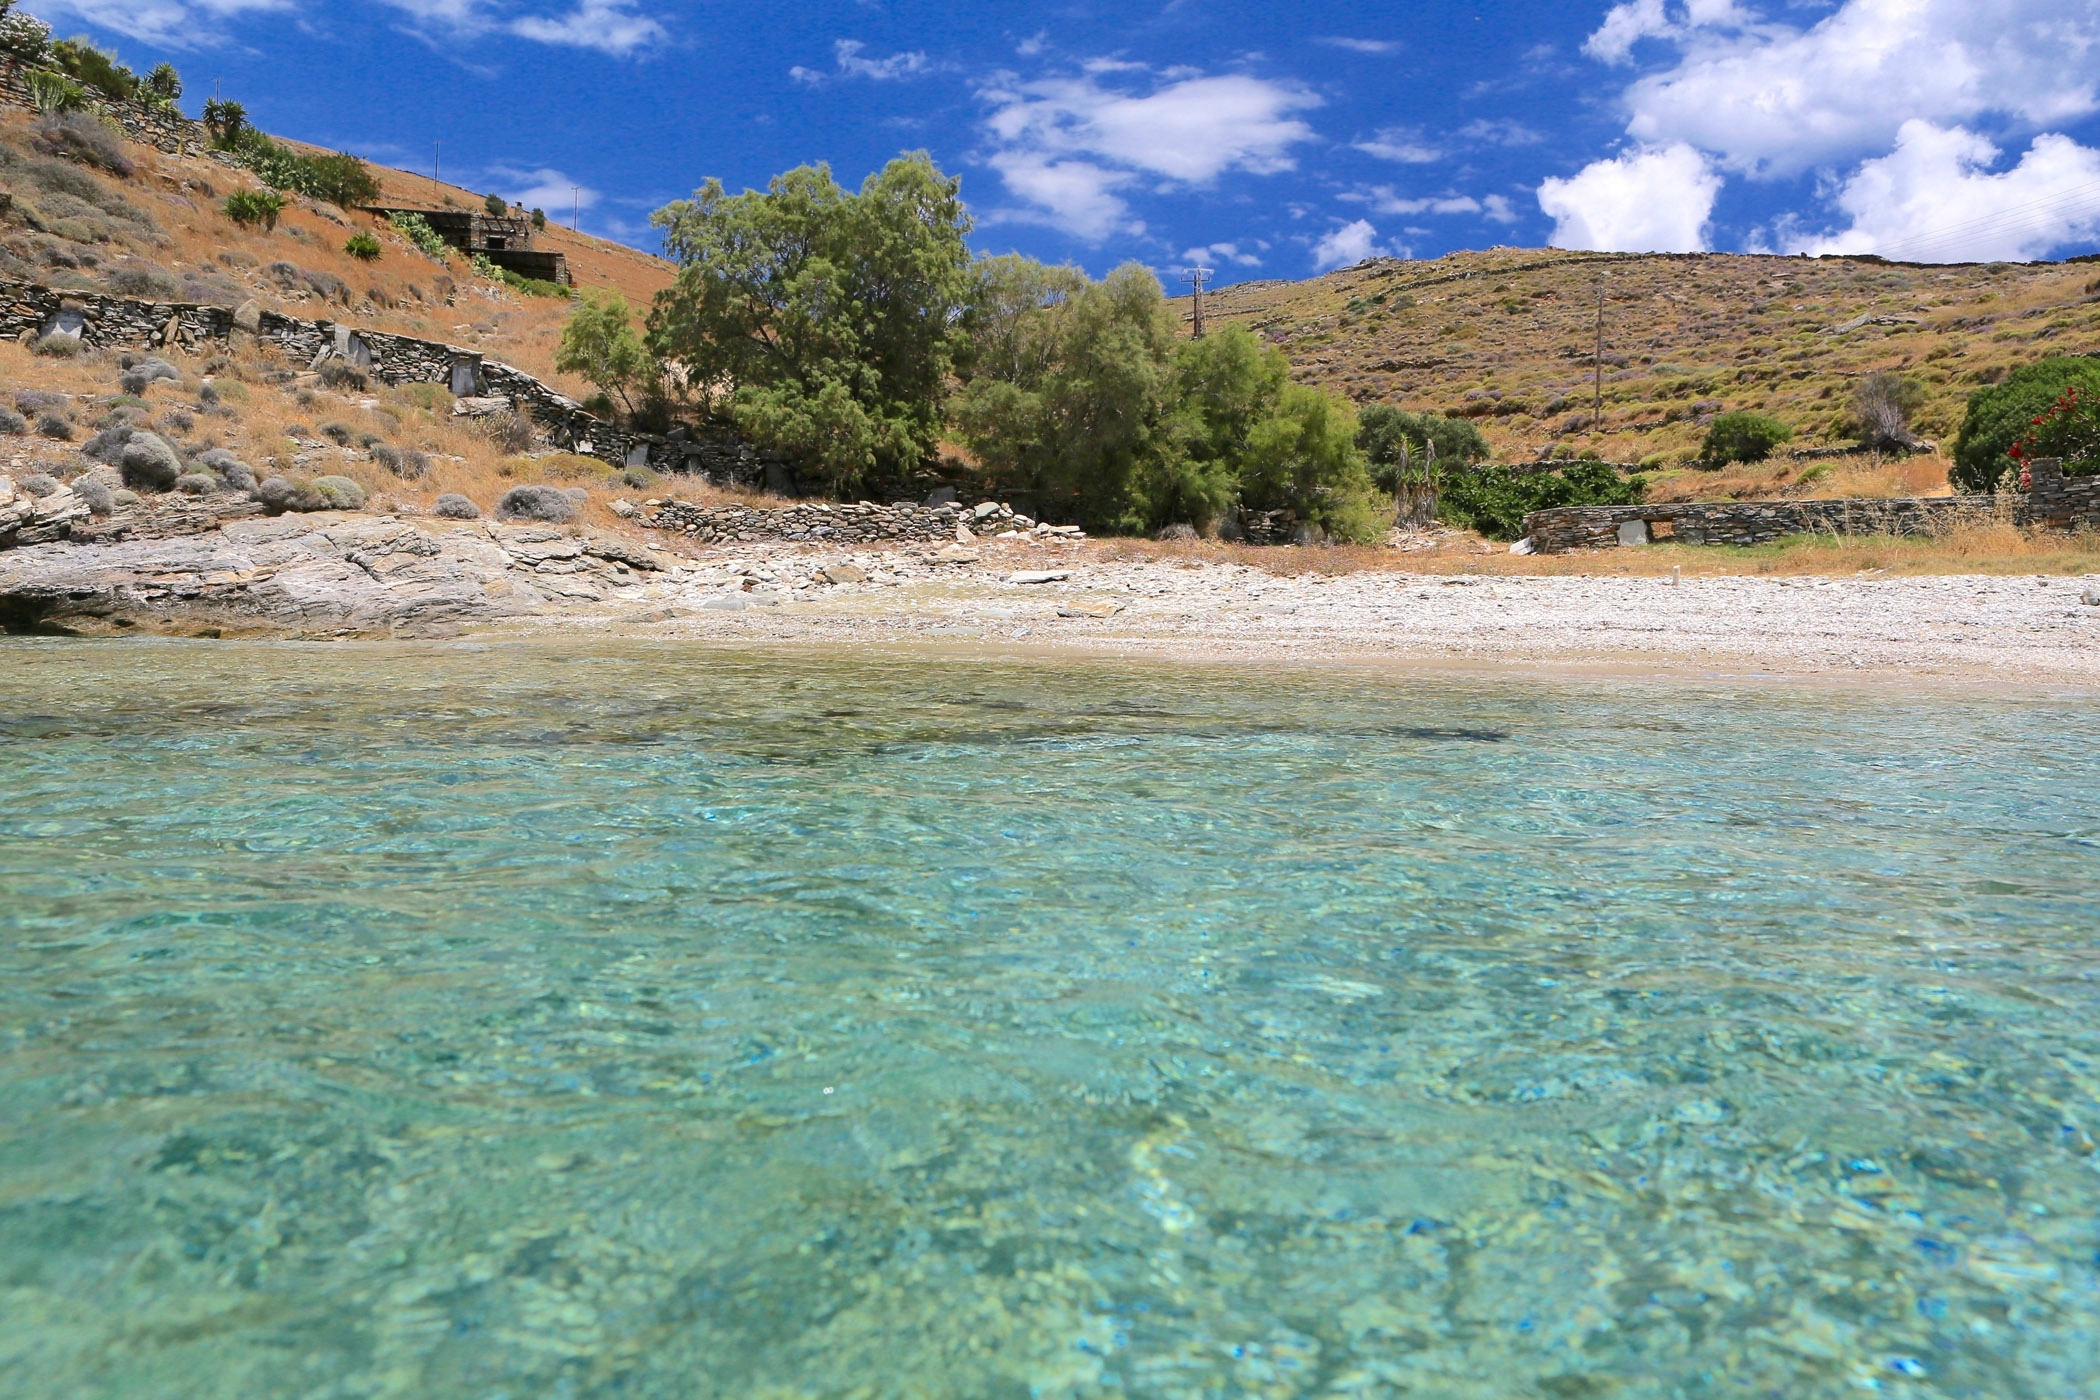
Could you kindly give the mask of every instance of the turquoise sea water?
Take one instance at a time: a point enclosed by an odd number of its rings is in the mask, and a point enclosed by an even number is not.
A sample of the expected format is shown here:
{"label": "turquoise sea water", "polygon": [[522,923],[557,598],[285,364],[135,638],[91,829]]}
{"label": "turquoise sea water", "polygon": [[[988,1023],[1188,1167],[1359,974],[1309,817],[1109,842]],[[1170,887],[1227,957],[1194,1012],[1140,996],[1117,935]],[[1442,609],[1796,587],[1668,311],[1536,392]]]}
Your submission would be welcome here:
{"label": "turquoise sea water", "polygon": [[659,646],[313,646],[13,639],[0,644],[0,1386],[7,1397],[1599,1396],[2092,1396],[2100,1336],[2100,719],[2087,701],[1617,682],[736,654]]}

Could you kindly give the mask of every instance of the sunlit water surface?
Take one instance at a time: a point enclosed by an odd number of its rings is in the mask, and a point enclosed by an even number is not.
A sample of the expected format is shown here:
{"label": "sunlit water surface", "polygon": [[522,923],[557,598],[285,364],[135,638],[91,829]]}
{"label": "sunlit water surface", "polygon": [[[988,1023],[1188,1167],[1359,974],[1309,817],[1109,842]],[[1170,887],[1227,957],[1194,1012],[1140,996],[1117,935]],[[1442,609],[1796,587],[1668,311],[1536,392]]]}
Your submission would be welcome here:
{"label": "sunlit water surface", "polygon": [[2092,1396],[2099,1344],[2100,724],[2089,702],[1622,683],[742,655],[649,646],[319,646],[22,640],[0,643],[0,1385],[7,1397],[1584,1396]]}

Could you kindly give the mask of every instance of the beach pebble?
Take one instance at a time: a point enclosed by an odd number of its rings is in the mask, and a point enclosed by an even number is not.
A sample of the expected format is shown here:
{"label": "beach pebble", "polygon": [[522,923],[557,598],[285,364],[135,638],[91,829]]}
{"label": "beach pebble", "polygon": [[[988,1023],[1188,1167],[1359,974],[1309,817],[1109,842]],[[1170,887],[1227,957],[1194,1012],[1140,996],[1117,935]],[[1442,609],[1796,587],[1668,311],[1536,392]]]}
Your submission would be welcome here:
{"label": "beach pebble", "polygon": [[2093,584],[2086,587],[2081,594],[2082,603],[2089,606],[2100,606],[2100,584]]}

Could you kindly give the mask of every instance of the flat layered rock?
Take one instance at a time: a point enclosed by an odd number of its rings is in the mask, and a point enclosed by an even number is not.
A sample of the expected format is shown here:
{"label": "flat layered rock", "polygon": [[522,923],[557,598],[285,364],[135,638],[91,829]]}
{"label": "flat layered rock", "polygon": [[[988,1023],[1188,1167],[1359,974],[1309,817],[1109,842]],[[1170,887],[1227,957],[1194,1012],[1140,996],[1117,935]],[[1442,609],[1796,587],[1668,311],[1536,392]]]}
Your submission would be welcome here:
{"label": "flat layered rock", "polygon": [[98,544],[50,543],[0,553],[0,621],[11,628],[198,621],[269,631],[304,633],[400,633],[530,612],[545,602],[545,595],[516,573],[513,557],[482,527],[432,529],[395,518],[333,513],[235,521],[207,534]]}

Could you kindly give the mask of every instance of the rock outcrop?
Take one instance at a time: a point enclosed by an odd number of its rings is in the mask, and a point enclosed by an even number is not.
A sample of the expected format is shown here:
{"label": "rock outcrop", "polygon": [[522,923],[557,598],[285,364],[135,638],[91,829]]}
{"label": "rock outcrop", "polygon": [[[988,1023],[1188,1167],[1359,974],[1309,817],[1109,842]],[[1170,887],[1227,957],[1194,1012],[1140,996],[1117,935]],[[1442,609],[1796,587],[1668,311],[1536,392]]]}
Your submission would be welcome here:
{"label": "rock outcrop", "polygon": [[[557,598],[574,605],[595,602],[660,566],[648,552],[624,541],[543,529],[352,514],[238,519],[205,533],[94,544],[58,541],[0,553],[0,622],[10,630],[89,630],[133,626],[306,635],[441,635],[466,623],[531,613]],[[48,508],[55,494],[34,503]]]}

